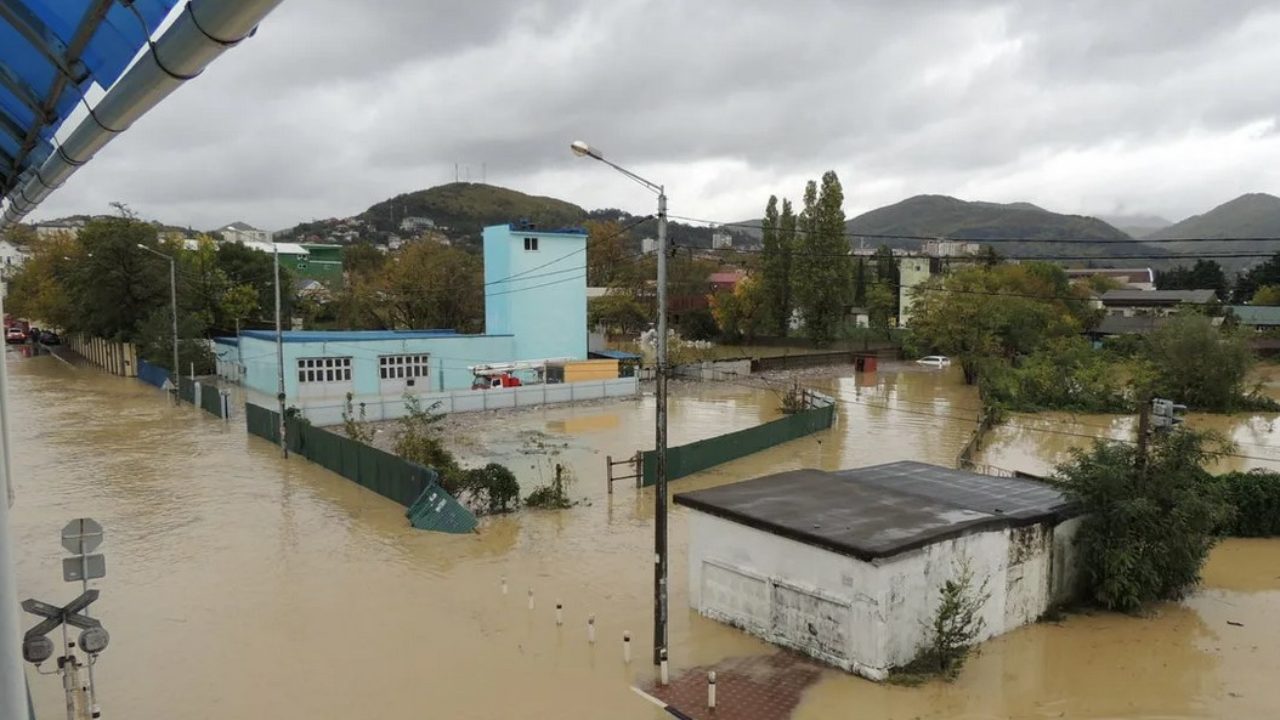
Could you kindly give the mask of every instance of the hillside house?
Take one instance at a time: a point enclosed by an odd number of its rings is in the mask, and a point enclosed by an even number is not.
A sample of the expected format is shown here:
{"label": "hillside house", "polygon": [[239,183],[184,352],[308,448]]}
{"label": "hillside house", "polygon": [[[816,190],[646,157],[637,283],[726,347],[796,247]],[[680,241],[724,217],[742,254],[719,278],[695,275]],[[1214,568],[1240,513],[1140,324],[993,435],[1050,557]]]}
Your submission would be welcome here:
{"label": "hillside house", "polygon": [[1193,306],[1204,307],[1217,303],[1215,291],[1210,289],[1198,290],[1136,290],[1119,289],[1106,292],[1099,298],[1108,316],[1134,317],[1144,315],[1168,316],[1174,314],[1183,306]]}
{"label": "hillside house", "polygon": [[1124,289],[1132,290],[1155,291],[1155,272],[1150,268],[1069,268],[1065,270],[1070,281],[1086,281],[1090,278],[1097,276],[1105,277],[1121,283]]}
{"label": "hillside house", "polygon": [[224,241],[247,243],[252,242],[267,243],[271,241],[273,233],[258,229],[246,223],[238,221],[219,228],[214,232],[221,234]]}
{"label": "hillside house", "polygon": [[939,588],[968,565],[976,589],[984,585],[990,595],[982,607],[982,641],[1035,621],[1050,607],[1073,596],[1077,573],[1073,541],[1079,520],[1060,491],[1032,480],[992,477],[915,462],[895,463],[835,472],[803,469],[676,495],[673,502],[689,509],[689,601],[700,614],[872,680],[885,680],[891,669],[911,662],[922,650],[939,601]]}
{"label": "hillside house", "polygon": [[1280,328],[1280,307],[1270,306],[1240,305],[1231,305],[1226,308],[1229,314],[1235,317],[1240,326],[1260,332],[1272,330]]}

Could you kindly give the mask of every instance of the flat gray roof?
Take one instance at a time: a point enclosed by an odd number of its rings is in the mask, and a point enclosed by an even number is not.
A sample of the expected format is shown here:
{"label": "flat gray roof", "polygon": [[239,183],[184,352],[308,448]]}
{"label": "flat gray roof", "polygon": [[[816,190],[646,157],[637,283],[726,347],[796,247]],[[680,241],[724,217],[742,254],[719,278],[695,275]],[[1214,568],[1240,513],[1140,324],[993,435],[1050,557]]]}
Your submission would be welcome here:
{"label": "flat gray roof", "polygon": [[992,477],[913,461],[906,461],[835,472],[808,469],[786,472],[722,486],[674,495],[675,503],[780,536],[864,560],[888,557],[933,543],[972,533],[1065,518],[1074,511],[1061,492],[1046,484],[1028,479]]}

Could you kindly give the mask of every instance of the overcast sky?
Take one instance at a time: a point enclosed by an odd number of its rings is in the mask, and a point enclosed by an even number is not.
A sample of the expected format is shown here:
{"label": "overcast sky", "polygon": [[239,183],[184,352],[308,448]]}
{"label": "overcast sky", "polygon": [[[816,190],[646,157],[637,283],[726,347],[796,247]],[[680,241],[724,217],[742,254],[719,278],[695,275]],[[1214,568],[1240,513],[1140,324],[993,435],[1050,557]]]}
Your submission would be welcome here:
{"label": "overcast sky", "polygon": [[651,196],[601,165],[572,157],[567,143],[581,137],[636,172],[667,185],[672,213],[730,221],[759,215],[769,193],[799,197],[804,180],[834,168],[843,180],[849,216],[913,195],[932,192],[990,201],[1030,201],[1052,210],[1087,214],[1154,213],[1176,220],[1247,192],[1280,192],[1280,4],[1229,0],[1100,0],[1068,2],[721,0],[514,0],[424,1],[285,0],[248,42],[231,50],[119,138],[47,201],[33,218],[109,210],[109,201],[123,200],[147,217],[208,229],[236,219],[273,230],[314,218],[350,216],[391,195],[453,181],[455,162],[475,181],[487,182],[594,207],[650,212]]}

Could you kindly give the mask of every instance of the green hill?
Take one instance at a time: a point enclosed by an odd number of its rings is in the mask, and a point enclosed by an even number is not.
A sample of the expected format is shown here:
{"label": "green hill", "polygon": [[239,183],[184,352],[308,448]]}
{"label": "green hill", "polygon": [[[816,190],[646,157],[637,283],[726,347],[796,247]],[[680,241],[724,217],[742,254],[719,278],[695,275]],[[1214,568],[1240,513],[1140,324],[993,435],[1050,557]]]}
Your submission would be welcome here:
{"label": "green hill", "polygon": [[[1108,256],[1152,252],[1121,231],[1096,218],[1055,213],[1026,202],[1007,204],[966,201],[947,196],[920,195],[865,213],[846,222],[846,226],[856,243],[861,242],[870,248],[882,244],[904,249],[918,248],[921,241],[873,238],[859,239],[858,235],[902,235],[956,239],[998,238],[1011,240],[992,244],[1001,254],[1020,257],[1081,256],[1104,258]],[[1061,244],[1037,241],[1069,240],[1093,242]]]}
{"label": "green hill", "polygon": [[355,218],[382,232],[396,232],[405,217],[428,217],[449,236],[456,239],[478,238],[484,226],[520,220],[528,220],[544,228],[578,225],[587,217],[586,209],[554,198],[528,195],[515,190],[486,184],[459,182],[399,195],[375,204]]}
{"label": "green hill", "polygon": [[[1196,215],[1144,237],[1143,240],[1159,239],[1164,240],[1188,239],[1186,242],[1164,242],[1151,247],[1158,247],[1174,255],[1183,254],[1197,255],[1230,253],[1241,254],[1270,255],[1280,252],[1280,241],[1238,242],[1215,242],[1213,238],[1280,237],[1280,198],[1264,193],[1252,193],[1241,196],[1200,215]],[[1264,261],[1265,257],[1219,257],[1214,259],[1229,271],[1238,271]],[[1188,257],[1183,264],[1194,264],[1194,258]]]}

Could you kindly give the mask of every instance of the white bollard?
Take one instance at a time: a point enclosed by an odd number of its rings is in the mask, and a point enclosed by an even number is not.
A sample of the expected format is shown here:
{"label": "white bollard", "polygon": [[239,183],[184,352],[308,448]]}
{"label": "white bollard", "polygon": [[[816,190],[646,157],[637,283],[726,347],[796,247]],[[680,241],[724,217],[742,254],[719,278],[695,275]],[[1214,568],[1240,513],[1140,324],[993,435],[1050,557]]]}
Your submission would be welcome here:
{"label": "white bollard", "polygon": [[504,575],[501,579],[501,591],[503,595],[508,595],[508,583]]}
{"label": "white bollard", "polygon": [[587,626],[587,638],[589,644],[595,644],[595,634],[594,615],[589,615]]}
{"label": "white bollard", "polygon": [[534,593],[532,587],[528,591],[528,609],[533,610],[535,605],[534,598]]}
{"label": "white bollard", "polygon": [[631,661],[631,637],[629,632],[624,632],[623,643],[623,651],[624,663],[629,664]]}
{"label": "white bollard", "polygon": [[662,649],[660,656],[660,684],[665,687],[669,682],[669,674],[667,654],[665,649]]}
{"label": "white bollard", "polygon": [[710,671],[708,674],[707,701],[708,708],[712,710],[716,709],[716,675],[715,671]]}
{"label": "white bollard", "polygon": [[560,627],[563,623],[563,614],[562,605],[559,601],[556,604],[556,625]]}

